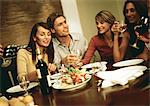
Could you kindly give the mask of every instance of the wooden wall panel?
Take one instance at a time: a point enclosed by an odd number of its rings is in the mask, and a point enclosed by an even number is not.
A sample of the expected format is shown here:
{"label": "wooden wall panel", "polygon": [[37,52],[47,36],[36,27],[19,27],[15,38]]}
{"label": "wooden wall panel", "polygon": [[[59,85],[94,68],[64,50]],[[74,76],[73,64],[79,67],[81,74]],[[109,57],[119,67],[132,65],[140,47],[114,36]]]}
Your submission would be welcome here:
{"label": "wooden wall panel", "polygon": [[42,21],[46,21],[47,18],[50,13],[54,12],[63,13],[61,5],[60,0],[0,0],[0,5],[1,9],[0,14],[1,18],[0,27],[0,42],[4,47],[9,44],[14,44],[23,45],[28,43],[31,30],[32,26],[36,23]]}

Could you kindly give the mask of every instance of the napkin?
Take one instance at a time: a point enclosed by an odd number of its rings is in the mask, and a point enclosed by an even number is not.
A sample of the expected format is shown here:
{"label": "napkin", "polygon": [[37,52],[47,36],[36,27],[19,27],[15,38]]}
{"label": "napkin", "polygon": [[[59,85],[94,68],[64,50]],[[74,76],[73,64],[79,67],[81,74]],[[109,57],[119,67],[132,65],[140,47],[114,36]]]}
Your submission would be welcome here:
{"label": "napkin", "polygon": [[129,80],[134,79],[135,79],[140,76],[143,75],[143,71],[144,71],[148,68],[145,66],[132,66],[128,67],[122,68],[116,70],[110,71],[101,71],[97,73],[96,72],[96,76],[102,79],[104,79],[103,83],[102,84],[102,88],[104,88],[118,84],[123,85],[127,84]]}

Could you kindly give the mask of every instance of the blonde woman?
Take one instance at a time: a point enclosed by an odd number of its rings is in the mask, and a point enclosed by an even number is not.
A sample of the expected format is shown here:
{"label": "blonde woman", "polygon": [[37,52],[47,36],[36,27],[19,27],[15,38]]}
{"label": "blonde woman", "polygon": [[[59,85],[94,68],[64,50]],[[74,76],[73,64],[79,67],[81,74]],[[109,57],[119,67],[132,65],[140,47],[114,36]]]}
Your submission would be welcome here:
{"label": "blonde woman", "polygon": [[107,61],[108,63],[108,68],[112,69],[111,68],[112,64],[115,62],[117,62],[123,59],[126,51],[126,49],[128,45],[129,35],[127,31],[126,31],[122,33],[124,37],[121,38],[120,36],[121,32],[120,27],[121,29],[119,22],[117,22],[115,17],[108,11],[104,10],[102,10],[97,14],[95,18],[97,29],[98,29],[98,33],[92,37],[89,43],[88,48],[84,57],[82,61],[83,64],[85,64],[89,63],[94,54],[95,51],[97,50],[100,56],[102,61]]}

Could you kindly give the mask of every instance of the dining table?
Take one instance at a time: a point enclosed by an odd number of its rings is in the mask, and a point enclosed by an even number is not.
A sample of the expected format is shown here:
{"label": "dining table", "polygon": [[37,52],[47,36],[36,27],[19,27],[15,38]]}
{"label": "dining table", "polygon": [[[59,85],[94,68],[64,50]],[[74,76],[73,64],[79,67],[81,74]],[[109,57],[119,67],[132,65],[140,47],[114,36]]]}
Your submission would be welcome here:
{"label": "dining table", "polygon": [[105,88],[102,88],[101,85],[102,84],[98,85],[98,81],[101,80],[100,78],[94,75],[92,75],[92,77],[90,81],[86,83],[86,85],[74,90],[68,91],[57,89],[52,88],[51,93],[48,95],[44,96],[40,91],[40,90],[39,86],[36,87],[30,91],[29,91],[31,94],[33,96],[35,105],[42,106],[148,106],[150,105],[149,90],[150,86],[149,79],[149,70],[147,69],[142,76],[139,77],[133,80],[130,80],[127,84],[123,85],[119,85],[119,84]]}

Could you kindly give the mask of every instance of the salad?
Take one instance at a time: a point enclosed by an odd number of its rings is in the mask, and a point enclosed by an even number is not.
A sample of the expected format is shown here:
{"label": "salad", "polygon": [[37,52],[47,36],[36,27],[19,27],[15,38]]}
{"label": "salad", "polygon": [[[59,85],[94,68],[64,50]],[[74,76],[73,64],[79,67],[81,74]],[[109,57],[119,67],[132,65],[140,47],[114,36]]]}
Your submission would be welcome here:
{"label": "salad", "polygon": [[76,85],[81,83],[87,80],[92,76],[88,74],[87,75],[86,69],[83,69],[79,70],[81,69],[76,69],[72,67],[67,67],[69,68],[64,68],[63,71],[63,73],[60,79],[61,83],[61,86],[64,87],[72,85]]}

